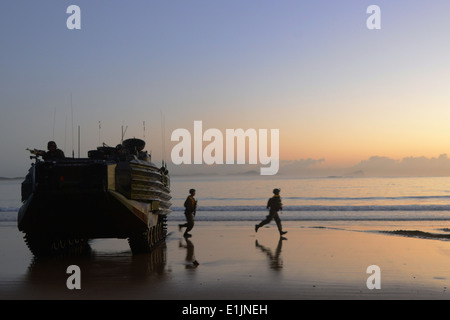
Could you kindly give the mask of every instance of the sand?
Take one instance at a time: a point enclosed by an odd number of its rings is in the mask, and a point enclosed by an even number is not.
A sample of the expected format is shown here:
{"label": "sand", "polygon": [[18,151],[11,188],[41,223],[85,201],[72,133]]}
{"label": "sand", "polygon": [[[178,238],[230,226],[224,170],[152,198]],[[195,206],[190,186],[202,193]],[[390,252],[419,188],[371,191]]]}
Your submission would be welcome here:
{"label": "sand", "polygon": [[[192,232],[193,237],[186,241],[178,230],[177,222],[169,222],[169,235],[165,243],[157,248],[153,253],[133,256],[125,239],[100,239],[91,242],[91,251],[88,255],[79,257],[62,257],[40,260],[33,259],[14,223],[1,223],[0,228],[0,299],[97,299],[174,300],[196,301],[203,300],[252,300],[257,301],[318,299],[361,300],[386,299],[450,299],[450,241],[421,239],[376,232],[387,228],[382,225],[368,225],[360,226],[319,222],[297,222],[284,222],[288,234],[281,241],[274,223],[255,232],[253,222],[197,222]],[[68,289],[66,283],[69,275],[66,268],[71,265],[79,265],[81,289]],[[380,289],[368,289],[367,280],[371,275],[366,272],[370,265],[377,265],[380,269]]]}

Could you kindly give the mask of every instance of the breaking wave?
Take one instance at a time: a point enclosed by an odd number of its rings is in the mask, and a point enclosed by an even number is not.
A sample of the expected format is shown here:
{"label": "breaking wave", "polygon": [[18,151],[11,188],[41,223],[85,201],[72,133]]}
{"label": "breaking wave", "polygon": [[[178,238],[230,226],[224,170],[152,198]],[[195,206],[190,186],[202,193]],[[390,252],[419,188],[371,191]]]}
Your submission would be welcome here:
{"label": "breaking wave", "polygon": [[[316,220],[353,221],[407,221],[430,220],[450,221],[450,204],[439,204],[376,205],[369,204],[367,205],[293,205],[285,206],[281,212],[281,216],[282,220],[291,221],[312,221]],[[261,220],[268,212],[265,206],[247,205],[212,205],[210,206],[199,206],[196,217],[196,221],[254,221]],[[18,207],[5,206],[0,208],[0,221],[16,221],[17,217]],[[181,221],[185,220],[184,214],[184,207],[178,206],[172,206],[172,212],[169,216],[169,221]]]}
{"label": "breaking wave", "polygon": [[0,207],[0,213],[3,212],[18,212],[19,210],[19,208],[17,207]]}
{"label": "breaking wave", "polygon": [[[384,212],[389,211],[450,211],[450,205],[295,205],[291,206],[285,206],[283,209],[284,212],[291,211],[310,211],[314,212],[327,211],[339,211],[344,212],[349,211],[353,212],[364,211],[364,212],[371,211],[380,211]],[[203,206],[198,208],[198,211],[255,211],[268,211],[264,206]],[[184,207],[172,207],[172,211],[184,211]]]}

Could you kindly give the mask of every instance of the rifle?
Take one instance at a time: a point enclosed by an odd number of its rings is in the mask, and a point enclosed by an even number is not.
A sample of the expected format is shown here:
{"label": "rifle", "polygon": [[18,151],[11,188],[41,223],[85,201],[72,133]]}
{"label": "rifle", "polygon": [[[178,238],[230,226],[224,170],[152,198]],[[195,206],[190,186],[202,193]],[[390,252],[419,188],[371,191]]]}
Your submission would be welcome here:
{"label": "rifle", "polygon": [[26,150],[27,150],[32,154],[36,155],[37,156],[43,156],[46,152],[42,150],[35,149],[31,149],[27,148]]}

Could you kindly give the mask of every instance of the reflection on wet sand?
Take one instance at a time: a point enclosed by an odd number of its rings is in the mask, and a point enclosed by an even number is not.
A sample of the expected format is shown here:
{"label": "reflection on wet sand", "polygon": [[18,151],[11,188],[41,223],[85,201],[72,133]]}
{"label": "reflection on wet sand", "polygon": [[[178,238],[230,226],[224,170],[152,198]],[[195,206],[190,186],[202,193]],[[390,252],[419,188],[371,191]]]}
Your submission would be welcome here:
{"label": "reflection on wet sand", "polygon": [[269,265],[270,269],[272,269],[278,271],[282,269],[283,267],[283,261],[281,257],[282,247],[283,241],[288,239],[284,237],[280,237],[278,242],[274,254],[271,249],[265,246],[261,245],[258,241],[259,240],[255,240],[255,247],[260,249],[262,252],[266,254],[269,260]]}
{"label": "reflection on wet sand", "polygon": [[179,247],[181,248],[185,248],[186,250],[186,255],[185,259],[186,263],[186,269],[194,269],[198,267],[199,263],[196,259],[195,257],[194,250],[194,244],[189,238],[185,237],[183,238],[187,244],[183,244],[182,240],[180,239],[179,243]]}

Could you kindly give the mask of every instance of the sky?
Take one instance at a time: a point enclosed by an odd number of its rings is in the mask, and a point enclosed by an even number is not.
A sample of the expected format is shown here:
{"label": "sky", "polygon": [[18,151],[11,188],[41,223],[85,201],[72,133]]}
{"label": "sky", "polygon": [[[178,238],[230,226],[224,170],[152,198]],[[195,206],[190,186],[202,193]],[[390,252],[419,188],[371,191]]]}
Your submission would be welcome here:
{"label": "sky", "polygon": [[[446,0],[425,1],[343,0],[338,1],[268,0],[136,0],[132,1],[104,0],[39,1],[1,0],[0,5],[0,146],[3,152],[0,162],[0,177],[24,176],[31,162],[25,148],[45,149],[48,140],[54,140],[67,155],[78,154],[78,126],[80,130],[81,157],[102,143],[114,146],[120,142],[122,127],[126,129],[125,138],[134,137],[144,139],[156,163],[163,158],[170,163],[170,151],[177,144],[170,139],[173,130],[183,127],[193,132],[194,121],[203,121],[203,128],[217,128],[223,132],[230,128],[279,129],[280,173],[293,174],[300,172],[344,173],[388,166],[391,172],[449,175],[450,167],[446,154],[450,152],[450,44],[448,40],[450,2]],[[381,30],[370,30],[365,23],[370,16],[366,11],[370,5],[378,5],[381,11]],[[70,15],[66,11],[71,4],[81,8],[81,30],[68,30],[66,23]],[[173,167],[173,171],[193,171],[193,166]]]}

